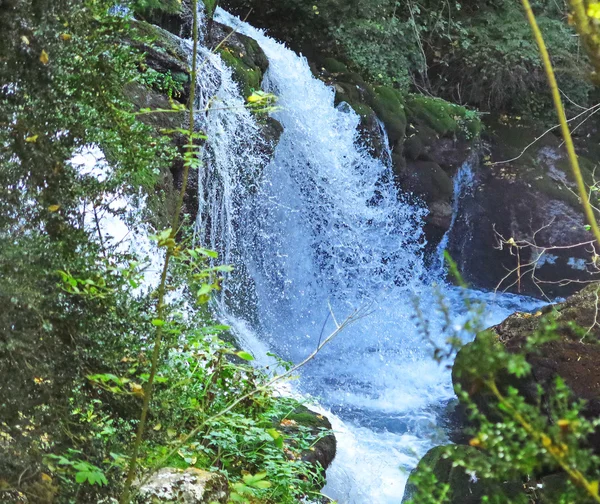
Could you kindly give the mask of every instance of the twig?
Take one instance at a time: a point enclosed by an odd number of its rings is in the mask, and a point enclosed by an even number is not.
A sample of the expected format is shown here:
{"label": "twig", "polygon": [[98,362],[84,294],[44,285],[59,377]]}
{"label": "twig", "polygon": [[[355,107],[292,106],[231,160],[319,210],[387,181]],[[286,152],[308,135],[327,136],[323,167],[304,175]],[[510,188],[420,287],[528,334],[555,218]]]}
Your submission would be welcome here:
{"label": "twig", "polygon": [[[529,0],[522,0],[523,6],[526,12],[527,18],[534,34],[535,39],[541,54],[549,85],[551,89],[554,105],[557,113],[569,160],[574,177],[576,180],[579,192],[587,219],[592,229],[596,241],[600,244],[600,229],[597,222],[592,208],[586,198],[586,187],[581,172],[578,159],[570,132],[569,128],[553,68],[546,45],[534,14],[531,7]],[[579,5],[578,15],[583,8],[580,1],[571,3]]]}
{"label": "twig", "polygon": [[[539,141],[539,140],[552,131],[562,126],[560,124],[556,124],[550,128],[545,131],[525,147],[520,154],[513,158],[501,161],[490,163],[493,165],[506,164],[517,160],[521,158],[529,148]],[[600,102],[575,116],[567,120],[567,123],[571,122],[577,119],[586,113],[591,112],[590,117],[597,111],[600,110]],[[586,121],[589,117],[585,119]]]}

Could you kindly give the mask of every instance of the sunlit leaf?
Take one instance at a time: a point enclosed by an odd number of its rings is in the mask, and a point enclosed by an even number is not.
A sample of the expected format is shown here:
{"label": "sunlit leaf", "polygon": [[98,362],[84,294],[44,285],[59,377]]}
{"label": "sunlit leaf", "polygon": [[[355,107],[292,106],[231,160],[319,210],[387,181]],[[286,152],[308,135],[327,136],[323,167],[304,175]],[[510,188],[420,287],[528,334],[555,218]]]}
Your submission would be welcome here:
{"label": "sunlit leaf", "polygon": [[249,361],[253,361],[254,359],[254,357],[249,353],[244,351],[240,351],[236,353],[237,356],[244,360]]}

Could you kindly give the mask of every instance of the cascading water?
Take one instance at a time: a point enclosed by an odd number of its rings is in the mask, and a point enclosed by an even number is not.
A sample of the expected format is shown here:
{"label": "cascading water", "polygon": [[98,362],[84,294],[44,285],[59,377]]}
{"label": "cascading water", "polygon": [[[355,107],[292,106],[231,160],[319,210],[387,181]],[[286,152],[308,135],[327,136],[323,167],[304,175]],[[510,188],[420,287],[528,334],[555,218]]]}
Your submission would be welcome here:
{"label": "cascading water", "polygon": [[444,253],[447,248],[450,236],[453,231],[457,216],[459,214],[462,200],[473,192],[474,178],[472,167],[473,160],[469,160],[462,164],[454,177],[453,188],[453,195],[452,218],[449,228],[444,235],[437,248],[438,266],[439,272],[444,275],[445,261]]}
{"label": "cascading water", "polygon": [[[267,166],[257,143],[258,126],[246,109],[228,70],[217,55],[202,51],[208,63],[201,75],[199,108],[213,107],[199,119],[209,138],[205,158],[206,168],[199,182],[201,200],[198,227],[204,241],[220,250],[225,261],[236,263],[243,279],[228,284],[238,304],[221,303],[222,315],[260,360],[268,348],[296,362],[311,354],[320,340],[334,329],[333,318],[342,319],[357,308],[367,306],[371,314],[350,326],[304,369],[295,390],[313,397],[332,419],[338,440],[338,454],[329,472],[325,493],[344,503],[400,503],[408,473],[430,446],[445,439],[444,431],[436,426],[445,404],[453,397],[449,370],[433,361],[430,348],[414,321],[413,299],[418,298],[426,308],[432,334],[443,340],[441,317],[435,315],[434,281],[441,283],[441,274],[428,272],[423,263],[422,207],[398,194],[386,156],[375,160],[360,144],[357,131],[359,117],[348,107],[334,107],[334,91],[313,77],[306,60],[252,27],[218,8],[216,19],[257,40],[271,63],[262,87],[278,96],[280,109],[273,115],[285,128],[272,160]],[[489,298],[489,324],[496,322],[519,307],[519,297]],[[441,285],[459,328],[466,317],[455,289]],[[472,297],[485,300],[485,295],[473,292]]]}

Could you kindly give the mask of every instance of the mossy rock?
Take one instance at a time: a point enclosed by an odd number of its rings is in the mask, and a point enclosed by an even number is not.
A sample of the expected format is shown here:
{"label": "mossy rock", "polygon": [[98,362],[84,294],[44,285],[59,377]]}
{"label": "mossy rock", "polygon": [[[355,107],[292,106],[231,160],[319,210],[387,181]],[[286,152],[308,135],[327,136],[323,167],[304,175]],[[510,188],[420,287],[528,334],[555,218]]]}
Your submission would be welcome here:
{"label": "mossy rock", "polygon": [[403,140],[405,135],[407,122],[403,98],[400,92],[390,87],[384,86],[379,86],[374,89],[374,93],[369,97],[371,101],[369,104],[383,123],[385,125],[389,140],[392,146]]}
{"label": "mossy rock", "polygon": [[[600,417],[600,370],[597,364],[600,359],[600,330],[597,326],[597,300],[600,293],[600,283],[593,283],[561,303],[545,307],[534,314],[524,313],[515,313],[499,324],[477,335],[474,341],[464,346],[457,354],[452,371],[453,384],[458,395],[460,390],[466,391],[481,411],[493,420],[497,417],[497,399],[482,385],[480,377],[490,374],[495,376],[499,388],[503,393],[511,387],[519,391],[524,400],[533,405],[539,405],[539,390],[543,391],[544,397],[549,397],[554,389],[556,376],[560,376],[573,395],[573,399],[586,402],[582,413],[586,418],[594,419]],[[496,358],[500,352],[521,353],[527,352],[525,356],[532,371],[519,379],[502,366],[504,361]],[[545,328],[549,323],[553,328],[552,332],[556,339],[537,346],[535,351],[527,351],[527,339]],[[600,454],[600,429],[588,438],[588,445]]]}
{"label": "mossy rock", "polygon": [[240,87],[244,97],[250,96],[254,90],[260,89],[263,76],[269,66],[268,59],[256,41],[244,35],[237,33],[232,33],[232,29],[224,25],[215,22],[211,34],[211,45],[216,48],[221,44],[218,51],[224,61],[233,71],[233,77]]}
{"label": "mossy rock", "polygon": [[[275,427],[279,429],[284,433],[292,434],[302,428],[308,428],[313,435],[321,434],[324,430],[331,431],[332,426],[329,420],[324,416],[317,413],[300,404],[294,411],[289,414],[283,419],[276,419]],[[335,457],[337,446],[336,439],[332,431],[320,439],[309,449],[303,451],[302,456],[303,460],[315,466],[319,465],[326,469],[331,463]]]}
{"label": "mossy rock", "polygon": [[347,102],[357,114],[363,119],[367,119],[373,115],[374,111],[367,105],[363,103],[359,102]]}
{"label": "mossy rock", "polygon": [[189,1],[173,0],[162,0],[160,8],[138,8],[135,12],[135,17],[140,20],[144,20],[153,25],[157,25],[174,34],[181,37],[189,38],[190,36],[193,23],[193,15],[190,3]]}
{"label": "mossy rock", "polygon": [[244,63],[242,59],[226,48],[219,51],[220,54],[224,62],[232,69],[234,79],[240,86],[244,97],[250,96],[254,90],[259,90],[261,85],[263,75],[260,69],[250,67]]}
{"label": "mossy rock", "polygon": [[334,58],[328,57],[323,60],[323,68],[331,73],[344,73],[348,71],[348,69],[346,65],[338,60]]}
{"label": "mossy rock", "polygon": [[187,65],[188,61],[188,55],[184,48],[180,45],[180,39],[171,32],[156,25],[143,21],[131,20],[132,26],[139,36],[147,39],[154,50],[165,53],[182,63]]}
{"label": "mossy rock", "polygon": [[462,135],[471,138],[479,136],[482,130],[482,123],[475,113],[459,105],[453,104],[442,99],[438,98],[427,97],[422,95],[411,94],[406,96],[406,108],[407,114],[410,120],[420,121],[432,128],[441,136],[450,135]]}

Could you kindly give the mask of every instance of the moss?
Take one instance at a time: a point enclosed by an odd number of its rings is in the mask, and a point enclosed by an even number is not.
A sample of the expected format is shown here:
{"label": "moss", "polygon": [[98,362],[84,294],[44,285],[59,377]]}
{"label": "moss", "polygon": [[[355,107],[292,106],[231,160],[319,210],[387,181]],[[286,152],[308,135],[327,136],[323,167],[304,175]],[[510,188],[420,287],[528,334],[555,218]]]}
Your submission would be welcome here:
{"label": "moss", "polygon": [[367,105],[363,103],[357,102],[352,102],[348,104],[352,107],[352,108],[360,117],[365,119],[369,117],[374,113],[372,109]]}
{"label": "moss", "polygon": [[407,121],[404,105],[403,98],[400,92],[390,87],[384,86],[375,87],[373,95],[370,98],[372,108],[380,119],[385,125],[391,145],[404,139]]}
{"label": "moss", "polygon": [[299,425],[311,428],[315,428],[326,427],[326,421],[322,418],[320,419],[316,413],[311,412],[303,406],[301,406],[295,410],[295,412],[288,415],[287,419],[295,421]]}
{"label": "moss", "polygon": [[244,97],[247,97],[251,95],[253,90],[260,89],[263,74],[261,70],[257,68],[251,68],[240,58],[236,56],[230,51],[226,49],[223,49],[219,51],[223,60],[233,71],[234,78],[241,88]]}
{"label": "moss", "polygon": [[343,73],[348,71],[347,66],[343,63],[339,61],[334,58],[326,58],[323,62],[323,66],[328,72],[333,73]]}
{"label": "moss", "polygon": [[422,121],[427,125],[435,130],[439,135],[443,136],[451,134],[457,135],[461,134],[469,138],[479,136],[483,128],[482,123],[476,113],[463,107],[438,98],[433,98],[415,94],[406,96],[406,107],[408,115],[412,120]]}

